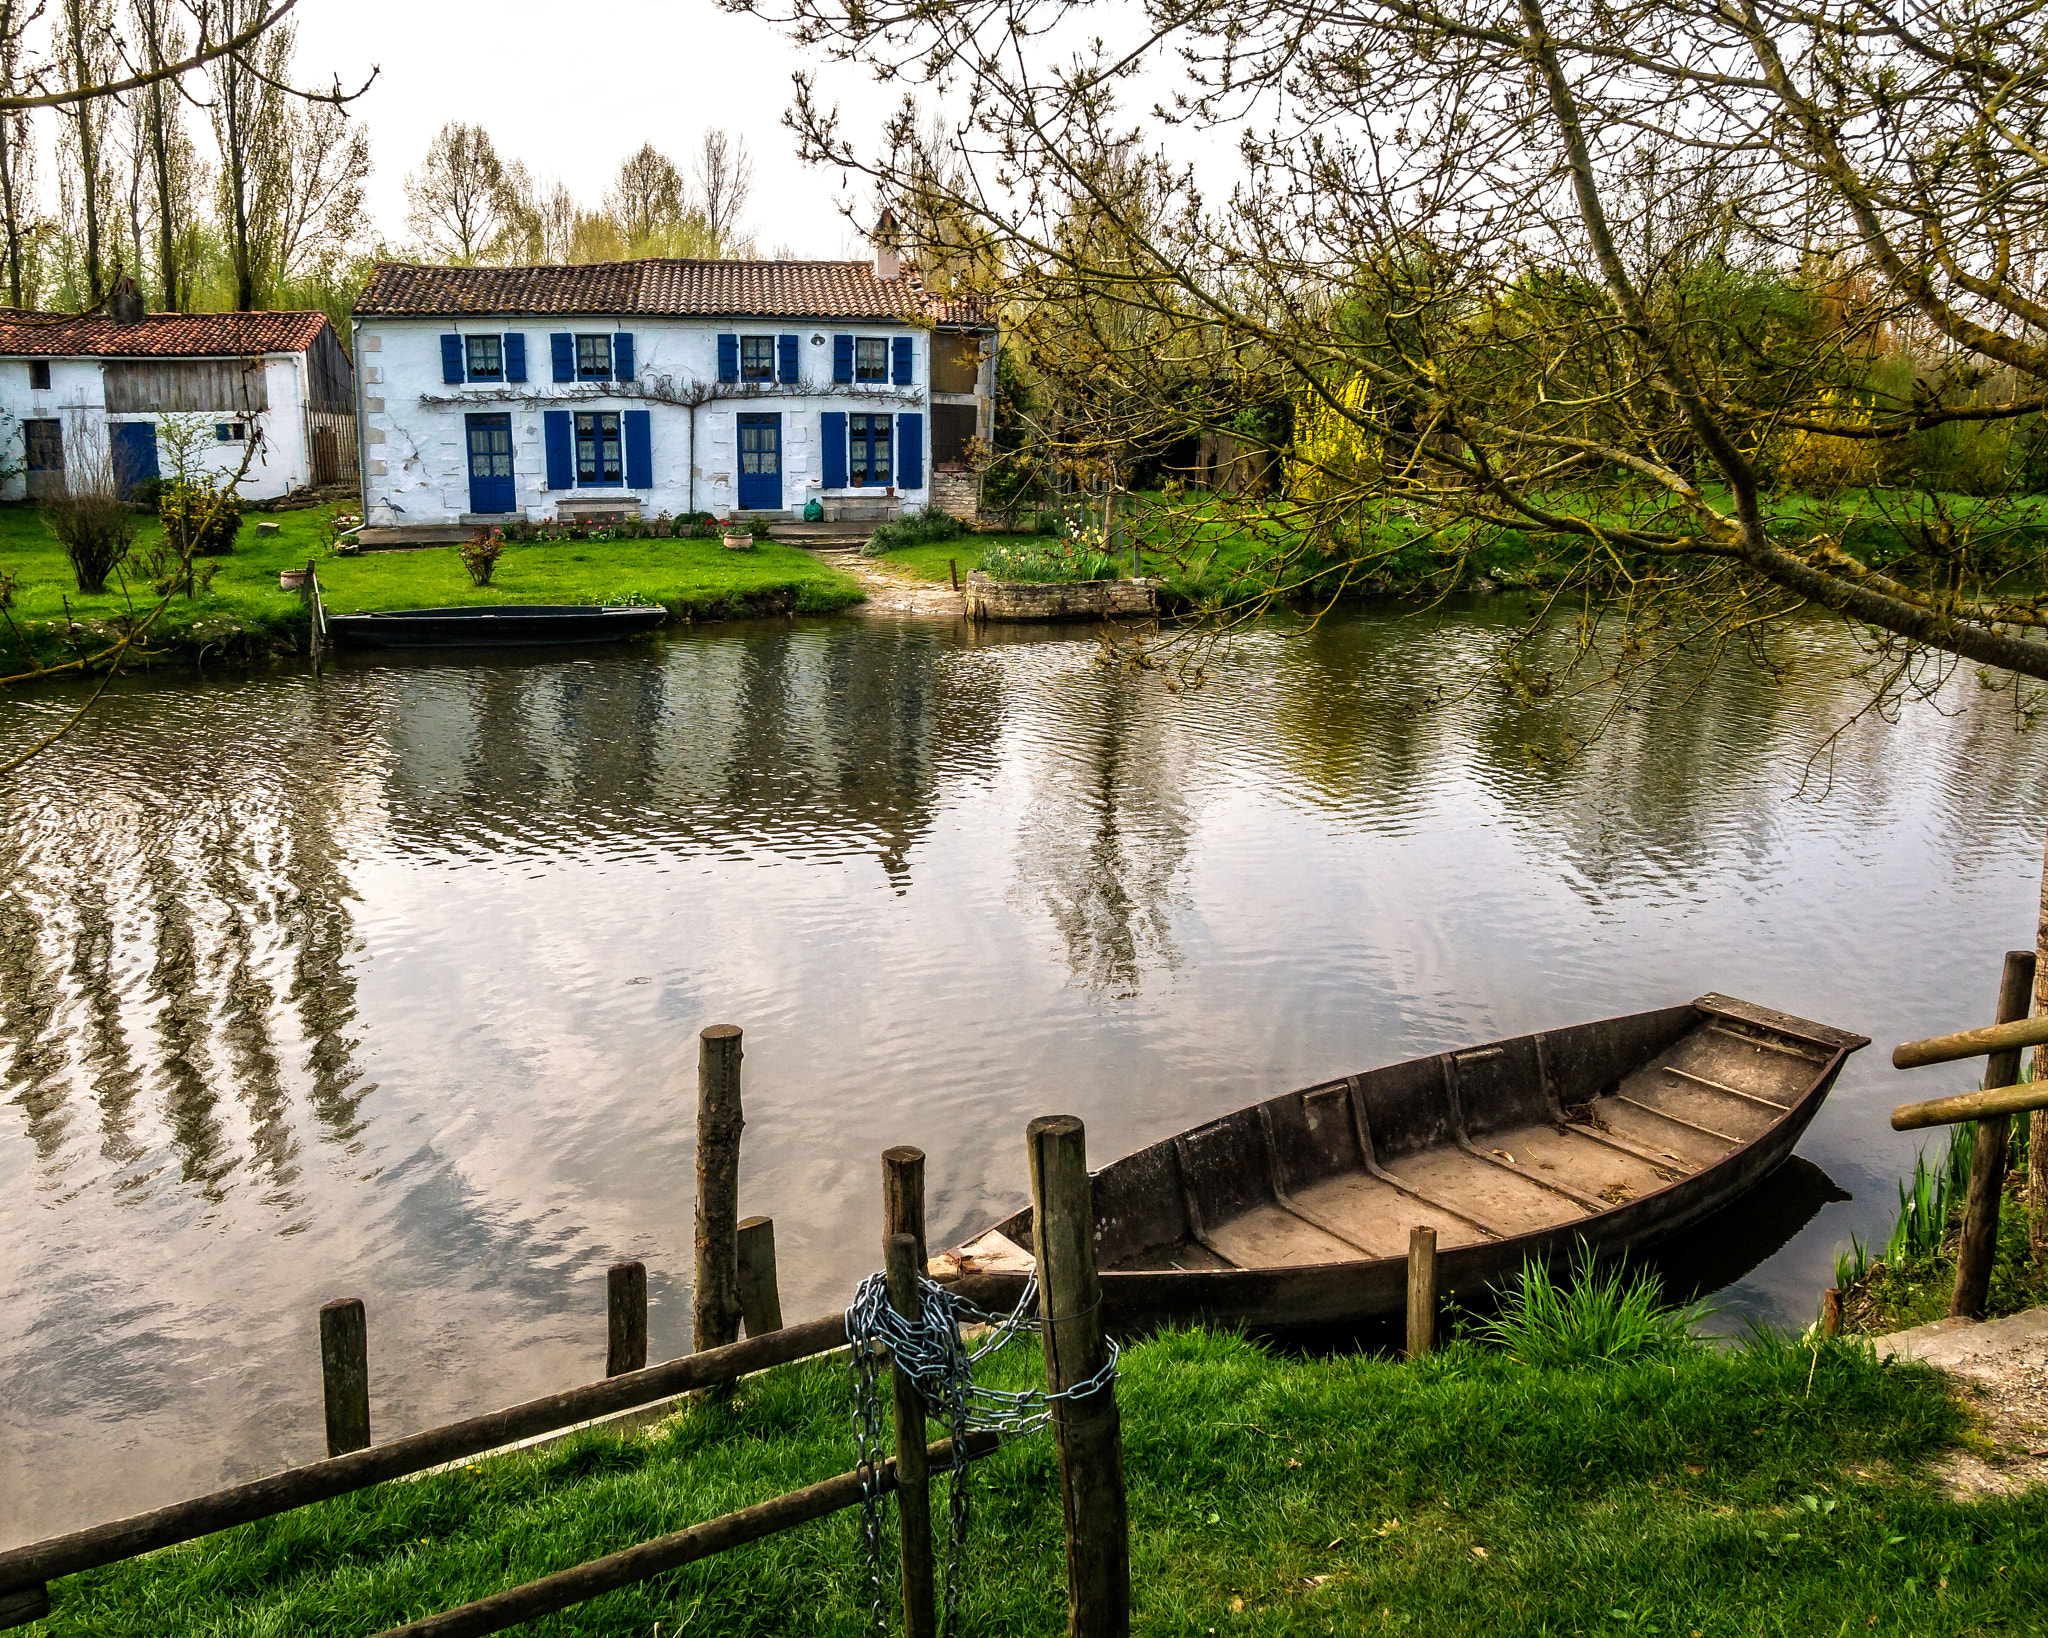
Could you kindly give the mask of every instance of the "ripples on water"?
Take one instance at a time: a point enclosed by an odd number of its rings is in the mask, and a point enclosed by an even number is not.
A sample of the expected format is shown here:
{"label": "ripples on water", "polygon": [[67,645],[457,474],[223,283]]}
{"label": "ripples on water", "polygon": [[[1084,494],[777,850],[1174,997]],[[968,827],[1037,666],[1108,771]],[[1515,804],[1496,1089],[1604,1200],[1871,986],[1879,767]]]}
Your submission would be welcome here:
{"label": "ripples on water", "polygon": [[[1801,780],[1812,752],[1853,707],[1838,635],[1817,629],[1790,687],[1729,667],[1686,709],[1628,713],[1569,767],[1533,754],[1556,730],[1488,691],[1427,709],[1427,684],[1479,660],[1505,615],[1473,611],[1451,622],[1364,616],[1244,642],[1203,691],[1178,697],[1095,665],[1093,641],[865,620],[728,630],[600,656],[347,667],[327,677],[127,684],[14,780],[0,816],[0,1234],[0,1541],[119,1514],[322,1451],[314,1309],[341,1292],[370,1303],[374,1427],[381,1437],[588,1378],[601,1370],[604,1265],[647,1259],[657,1355],[687,1348],[695,1030],[717,1020],[748,1027],[743,1208],[775,1215],[787,1313],[824,1311],[876,1262],[878,1150],[908,1140],[928,1149],[933,1238],[951,1239],[1022,1197],[1021,1127],[1036,1112],[1081,1113],[1099,1160],[1278,1089],[1438,1048],[1725,990],[1873,1035],[1800,1151],[1812,1164],[1751,1210],[1765,1264],[1702,1263],[1735,1312],[1803,1323],[1847,1232],[1882,1233],[1910,1141],[1884,1126],[1889,1103],[1965,1085],[1963,1071],[1894,1076],[1883,1047],[1988,1016],[2001,950],[2030,943],[2044,823],[2040,753],[1985,696],[1848,732],[1824,799]],[[25,744],[71,706],[62,696],[8,706],[7,737]]]}

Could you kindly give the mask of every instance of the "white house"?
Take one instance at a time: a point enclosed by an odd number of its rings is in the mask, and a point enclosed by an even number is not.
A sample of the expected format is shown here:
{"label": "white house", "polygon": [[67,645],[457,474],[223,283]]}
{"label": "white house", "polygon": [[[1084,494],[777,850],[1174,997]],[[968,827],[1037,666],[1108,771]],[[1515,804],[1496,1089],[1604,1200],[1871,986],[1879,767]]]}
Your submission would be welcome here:
{"label": "white house", "polygon": [[493,267],[379,264],[354,311],[366,521],[374,525],[473,524],[501,518],[697,512],[795,514],[816,498],[829,518],[888,517],[934,505],[972,514],[977,488],[968,467],[971,441],[989,439],[996,332],[976,305],[936,297],[891,250],[867,262],[652,260],[572,266]]}
{"label": "white house", "polygon": [[238,491],[249,498],[271,498],[304,486],[349,481],[355,464],[354,371],[324,312],[146,313],[131,281],[124,279],[102,313],[81,316],[0,310],[0,499],[37,498],[59,484],[67,464],[87,457],[86,440],[112,456],[118,476],[130,483],[160,474],[159,431],[166,416],[180,415],[206,439],[199,464],[221,474],[244,469]]}

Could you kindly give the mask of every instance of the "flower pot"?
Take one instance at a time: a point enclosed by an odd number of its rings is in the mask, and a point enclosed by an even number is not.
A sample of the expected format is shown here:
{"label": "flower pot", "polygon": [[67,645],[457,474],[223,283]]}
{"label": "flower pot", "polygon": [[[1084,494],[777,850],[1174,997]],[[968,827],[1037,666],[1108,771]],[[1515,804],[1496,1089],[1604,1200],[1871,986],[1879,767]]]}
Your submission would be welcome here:
{"label": "flower pot", "polygon": [[750,533],[727,533],[722,536],[722,544],[726,550],[753,550],[755,542]]}
{"label": "flower pot", "polygon": [[286,591],[303,591],[307,578],[307,570],[290,570],[279,572],[279,581],[280,589]]}

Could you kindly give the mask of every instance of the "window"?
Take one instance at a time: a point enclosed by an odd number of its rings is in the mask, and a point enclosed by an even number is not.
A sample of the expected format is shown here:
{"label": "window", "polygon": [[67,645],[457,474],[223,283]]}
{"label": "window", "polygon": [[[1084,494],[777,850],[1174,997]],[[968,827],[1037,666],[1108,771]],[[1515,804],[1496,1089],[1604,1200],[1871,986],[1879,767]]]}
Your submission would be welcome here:
{"label": "window", "polygon": [[224,421],[215,424],[214,433],[217,442],[234,443],[245,442],[247,438],[247,428],[245,423],[238,421]]}
{"label": "window", "polygon": [[62,471],[64,467],[61,421],[54,419],[31,419],[23,421],[27,471]]}
{"label": "window", "polygon": [[968,460],[970,442],[977,434],[977,410],[971,405],[934,404],[932,408],[932,458],[934,465],[942,468],[965,466]]}
{"label": "window", "polygon": [[574,418],[577,485],[618,486],[623,484],[620,417],[616,412],[578,412]]}
{"label": "window", "polygon": [[771,381],[774,377],[774,364],[775,342],[773,336],[742,336],[740,340],[741,350],[741,379],[745,381]]}
{"label": "window", "polygon": [[854,486],[887,486],[891,481],[891,415],[849,415],[850,482]]}
{"label": "window", "polygon": [[582,379],[610,379],[612,375],[612,337],[607,334],[590,335],[578,334],[575,338],[577,378]]}
{"label": "window", "polygon": [[48,390],[51,386],[51,369],[49,360],[31,360],[30,365],[31,388],[37,390]]}
{"label": "window", "polygon": [[498,335],[477,335],[466,338],[467,356],[467,379],[472,380],[501,380],[504,374],[502,341]]}
{"label": "window", "polygon": [[857,338],[855,343],[856,363],[855,379],[861,382],[885,382],[889,376],[889,348],[887,339],[869,338]]}

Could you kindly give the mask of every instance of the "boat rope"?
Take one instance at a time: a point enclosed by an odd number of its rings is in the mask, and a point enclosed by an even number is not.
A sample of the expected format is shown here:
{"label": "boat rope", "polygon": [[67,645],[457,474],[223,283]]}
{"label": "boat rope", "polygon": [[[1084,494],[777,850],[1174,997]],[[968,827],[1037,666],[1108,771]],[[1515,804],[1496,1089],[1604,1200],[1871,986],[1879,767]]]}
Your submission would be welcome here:
{"label": "boat rope", "polygon": [[[1060,1402],[1083,1402],[1112,1385],[1117,1373],[1118,1348],[1112,1338],[1103,1367],[1091,1377],[1056,1393],[1046,1389],[1004,1390],[975,1380],[974,1366],[1022,1333],[1039,1331],[1036,1279],[1027,1279],[1014,1309],[997,1315],[920,1273],[916,1315],[901,1316],[889,1301],[883,1272],[862,1279],[846,1316],[853,1395],[853,1433],[871,1597],[869,1630],[880,1636],[889,1630],[884,1589],[878,1475],[888,1449],[881,1430],[881,1382],[894,1364],[910,1379],[930,1415],[944,1424],[953,1444],[949,1492],[949,1537],[941,1631],[945,1638],[956,1638],[971,1500],[967,1484],[967,1433],[987,1430],[1005,1438],[1028,1435],[1049,1426]],[[962,1334],[963,1325],[985,1325],[991,1329],[970,1349]]]}

